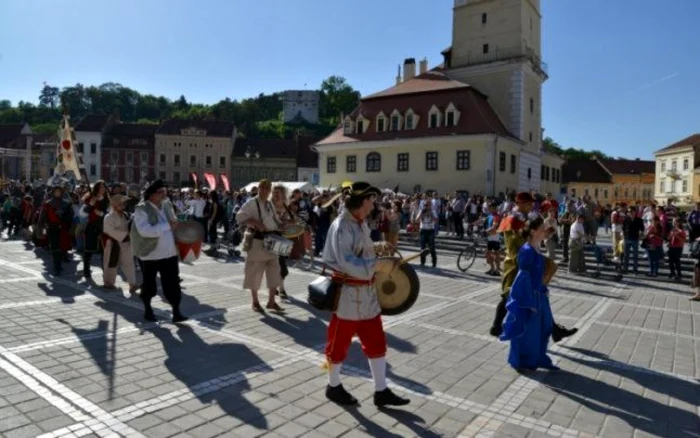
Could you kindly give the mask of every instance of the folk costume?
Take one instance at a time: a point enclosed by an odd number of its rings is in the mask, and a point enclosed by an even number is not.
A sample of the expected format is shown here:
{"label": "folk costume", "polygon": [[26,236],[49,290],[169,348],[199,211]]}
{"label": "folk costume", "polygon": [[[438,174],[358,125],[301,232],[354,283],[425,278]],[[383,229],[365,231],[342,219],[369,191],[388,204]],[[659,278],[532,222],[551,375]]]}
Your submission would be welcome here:
{"label": "folk costume", "polygon": [[[114,289],[117,272],[117,268],[120,267],[125,276],[130,287],[130,292],[134,292],[137,287],[135,272],[134,259],[131,245],[129,229],[131,223],[129,215],[124,211],[118,213],[113,207],[110,212],[105,216],[104,220],[102,237],[104,250],[103,257],[103,283],[105,288],[110,289]],[[124,203],[122,195],[114,195],[111,199],[112,205]]]}
{"label": "folk costume", "polygon": [[[52,197],[44,203],[40,215],[38,225],[40,229],[46,229],[49,247],[52,257],[55,277],[62,273],[62,263],[65,258],[72,245],[72,241],[70,231],[73,220],[73,212],[72,205],[63,199],[63,187],[59,185],[55,185],[52,189]],[[56,197],[57,192],[61,193]]]}
{"label": "folk costume", "polygon": [[558,369],[547,354],[548,339],[553,330],[553,319],[548,296],[548,288],[543,282],[545,266],[545,257],[529,244],[525,243],[519,250],[517,258],[518,271],[511,288],[506,306],[507,314],[503,324],[503,334],[499,337],[503,341],[510,341],[510,348],[507,362],[514,368],[520,370],[536,370],[537,368]]}
{"label": "folk costume", "polygon": [[141,260],[143,280],[141,296],[145,309],[144,319],[148,321],[157,321],[151,305],[151,299],[157,295],[156,277],[160,273],[161,285],[165,296],[172,308],[173,322],[182,322],[188,320],[180,312],[180,305],[182,294],[179,278],[179,258],[171,223],[176,221],[173,206],[164,199],[159,206],[150,201],[150,197],[166,187],[162,180],[156,180],[148,186],[144,193],[144,200],[136,206],[130,233],[130,239],[134,255]]}
{"label": "folk costume", "polygon": [[91,262],[93,254],[101,251],[101,239],[103,228],[104,217],[109,207],[109,200],[106,195],[98,198],[91,193],[85,197],[81,213],[88,218],[84,228],[85,239],[83,257],[83,272],[85,278],[91,278]]}
{"label": "folk costume", "polygon": [[[503,264],[502,287],[501,300],[497,306],[494,320],[489,334],[499,337],[503,331],[503,322],[507,312],[507,304],[510,291],[518,272],[518,255],[521,248],[525,243],[525,239],[522,233],[527,222],[527,215],[521,206],[531,204],[535,201],[532,195],[526,192],[517,194],[516,201],[517,206],[501,221],[498,232],[503,234],[505,245],[505,258]],[[555,324],[552,333],[552,339],[556,342],[577,332],[576,328],[571,329]]]}
{"label": "folk costume", "polygon": [[357,182],[352,185],[346,207],[330,226],[323,251],[323,259],[326,269],[331,270],[334,281],[341,283],[336,310],[333,312],[327,334],[327,342],[325,350],[328,368],[328,385],[326,389],[326,397],[330,400],[342,405],[355,405],[358,401],[344,389],[340,381],[340,370],[354,336],[359,336],[363,351],[368,358],[375,384],[374,404],[378,406],[394,405],[398,406],[408,404],[409,400],[397,396],[387,386],[385,357],[387,346],[381,318],[381,311],[374,285],[377,258],[374,249],[374,243],[370,236],[370,230],[364,218],[359,218],[353,215],[367,199],[380,195],[380,191],[366,183]]}

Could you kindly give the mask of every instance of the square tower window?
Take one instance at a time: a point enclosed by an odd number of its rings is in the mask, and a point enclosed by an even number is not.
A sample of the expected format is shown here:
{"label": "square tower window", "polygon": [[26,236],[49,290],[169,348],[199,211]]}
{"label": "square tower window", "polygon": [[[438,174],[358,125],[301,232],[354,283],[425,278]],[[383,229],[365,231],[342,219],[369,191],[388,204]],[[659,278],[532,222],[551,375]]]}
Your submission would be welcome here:
{"label": "square tower window", "polygon": [[483,54],[487,54],[489,51],[489,44],[483,44],[482,50]]}
{"label": "square tower window", "polygon": [[487,13],[482,13],[481,20],[482,24],[486,24],[487,22]]}

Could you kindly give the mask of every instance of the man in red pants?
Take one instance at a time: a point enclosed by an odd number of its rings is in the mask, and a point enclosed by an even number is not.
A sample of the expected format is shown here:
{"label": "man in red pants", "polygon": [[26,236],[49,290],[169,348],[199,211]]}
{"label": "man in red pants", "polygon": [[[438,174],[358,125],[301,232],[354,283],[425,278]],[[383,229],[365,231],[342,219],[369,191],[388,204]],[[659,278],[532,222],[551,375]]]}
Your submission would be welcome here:
{"label": "man in red pants", "polygon": [[[367,183],[357,182],[352,185],[344,202],[345,209],[331,225],[325,243],[323,254],[324,263],[333,273],[334,280],[342,284],[336,309],[333,314],[328,329],[327,345],[325,351],[328,364],[328,385],[326,389],[326,398],[341,405],[354,405],[359,402],[344,389],[340,382],[340,370],[354,336],[359,336],[363,351],[368,358],[375,385],[374,403],[377,407],[406,405],[410,401],[396,395],[387,387],[386,376],[386,339],[382,324],[380,307],[374,285],[376,257],[368,226],[365,219],[374,208],[375,199],[381,192]],[[395,265],[386,269],[396,269]]]}

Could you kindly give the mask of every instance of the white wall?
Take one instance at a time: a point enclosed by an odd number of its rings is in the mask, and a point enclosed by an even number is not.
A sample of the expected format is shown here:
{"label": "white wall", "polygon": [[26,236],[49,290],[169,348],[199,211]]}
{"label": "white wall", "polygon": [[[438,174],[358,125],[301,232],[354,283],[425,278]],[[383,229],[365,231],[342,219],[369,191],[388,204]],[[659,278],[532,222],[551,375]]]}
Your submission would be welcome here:
{"label": "white wall", "polygon": [[[75,131],[76,139],[76,143],[83,143],[83,152],[82,157],[86,172],[91,182],[93,182],[102,179],[101,174],[101,139],[102,141],[101,133],[97,132],[87,132]],[[91,144],[96,143],[96,150],[95,154],[91,154]],[[91,173],[91,166],[95,165],[95,174]]]}

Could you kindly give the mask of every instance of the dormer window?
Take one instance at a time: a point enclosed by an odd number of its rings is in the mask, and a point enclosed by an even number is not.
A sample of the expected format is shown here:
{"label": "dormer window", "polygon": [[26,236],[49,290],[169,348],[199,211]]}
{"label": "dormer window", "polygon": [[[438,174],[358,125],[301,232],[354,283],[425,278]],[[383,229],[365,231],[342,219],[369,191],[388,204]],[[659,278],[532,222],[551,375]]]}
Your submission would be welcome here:
{"label": "dormer window", "polygon": [[461,114],[454,105],[452,102],[447,107],[445,111],[445,126],[450,127],[454,127],[459,123],[459,119]]}
{"label": "dormer window", "polygon": [[393,115],[391,119],[391,130],[394,131],[398,131],[400,127],[400,117],[396,115]]}
{"label": "dormer window", "polygon": [[451,111],[447,113],[446,118],[446,125],[447,127],[451,127],[455,126],[455,115],[454,111]]}
{"label": "dormer window", "polygon": [[377,132],[384,132],[386,129],[386,117],[383,112],[381,112],[377,115],[376,120],[376,128]]}
{"label": "dormer window", "polygon": [[429,128],[439,128],[441,124],[441,120],[442,116],[441,111],[434,105],[430,108],[429,115]]}
{"label": "dormer window", "polygon": [[353,132],[353,128],[352,123],[350,120],[346,120],[344,124],[344,134],[352,134]]}
{"label": "dormer window", "polygon": [[364,133],[364,120],[362,119],[358,119],[356,123],[357,133],[357,134],[361,134]]}
{"label": "dormer window", "polygon": [[413,115],[411,114],[407,114],[406,117],[405,127],[408,131],[409,130],[414,128],[413,121]]}
{"label": "dormer window", "polygon": [[409,108],[406,112],[405,114],[404,121],[404,129],[408,130],[412,130],[415,129],[418,124],[419,120],[419,117],[415,114],[413,110]]}

